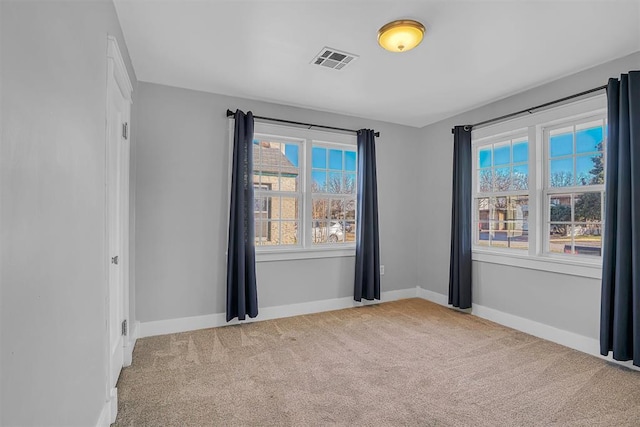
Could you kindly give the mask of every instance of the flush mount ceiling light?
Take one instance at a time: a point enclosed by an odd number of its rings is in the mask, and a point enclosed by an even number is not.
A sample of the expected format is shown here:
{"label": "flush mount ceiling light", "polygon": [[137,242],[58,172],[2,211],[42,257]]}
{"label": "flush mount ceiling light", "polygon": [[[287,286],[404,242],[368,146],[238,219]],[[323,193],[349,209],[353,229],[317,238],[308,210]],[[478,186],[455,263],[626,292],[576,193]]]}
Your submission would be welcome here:
{"label": "flush mount ceiling light", "polygon": [[419,22],[412,20],[398,20],[389,23],[380,28],[378,32],[378,43],[385,49],[392,52],[404,52],[412,49],[419,45],[423,38],[425,27]]}

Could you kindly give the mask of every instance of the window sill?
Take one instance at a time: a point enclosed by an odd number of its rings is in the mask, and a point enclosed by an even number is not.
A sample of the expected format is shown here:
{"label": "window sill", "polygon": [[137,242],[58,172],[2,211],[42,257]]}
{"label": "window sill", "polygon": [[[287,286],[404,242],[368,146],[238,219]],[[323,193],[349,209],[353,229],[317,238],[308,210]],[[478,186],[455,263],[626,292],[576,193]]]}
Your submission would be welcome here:
{"label": "window sill", "polygon": [[346,257],[355,257],[355,246],[346,246],[348,247],[313,249],[285,249],[263,250],[256,250],[256,262],[264,262],[310,259],[329,258]]}
{"label": "window sill", "polygon": [[598,279],[602,278],[602,267],[600,258],[596,261],[582,260],[573,260],[556,258],[549,256],[532,256],[490,251],[473,249],[472,252],[472,260],[474,261],[490,263],[530,269],[568,275]]}

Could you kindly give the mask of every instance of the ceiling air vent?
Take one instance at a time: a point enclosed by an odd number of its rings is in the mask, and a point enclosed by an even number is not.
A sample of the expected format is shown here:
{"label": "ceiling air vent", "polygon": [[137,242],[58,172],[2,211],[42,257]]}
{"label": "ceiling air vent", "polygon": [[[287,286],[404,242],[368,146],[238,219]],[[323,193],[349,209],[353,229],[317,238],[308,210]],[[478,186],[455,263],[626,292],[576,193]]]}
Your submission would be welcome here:
{"label": "ceiling air vent", "polygon": [[344,68],[359,56],[356,55],[337,50],[332,48],[325,47],[312,59],[311,64],[317,65],[333,69],[340,70]]}

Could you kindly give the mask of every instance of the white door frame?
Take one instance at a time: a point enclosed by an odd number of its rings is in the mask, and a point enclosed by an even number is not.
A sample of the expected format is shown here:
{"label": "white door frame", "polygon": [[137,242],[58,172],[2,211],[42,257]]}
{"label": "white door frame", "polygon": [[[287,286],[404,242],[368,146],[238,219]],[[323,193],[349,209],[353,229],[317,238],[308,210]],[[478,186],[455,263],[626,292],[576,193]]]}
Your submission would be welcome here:
{"label": "white door frame", "polygon": [[[117,390],[112,378],[114,370],[119,371],[123,365],[130,365],[130,357],[125,357],[125,349],[130,345],[128,332],[123,338],[122,356],[118,355],[117,360],[112,360],[111,341],[111,336],[113,329],[110,278],[110,271],[114,255],[118,256],[117,263],[119,267],[118,276],[122,283],[121,294],[115,302],[122,310],[122,319],[126,321],[129,330],[131,323],[129,318],[129,179],[130,157],[130,115],[133,88],[115,37],[107,36],[107,89],[106,94],[107,108],[106,112],[105,179],[105,213],[106,281],[107,297],[105,302],[106,318],[105,342],[106,346],[106,366],[105,372],[107,388],[106,395],[105,409],[109,414],[107,418],[111,424],[115,421],[117,413]],[[112,238],[116,233],[110,226],[110,218],[109,209],[111,201],[109,195],[109,181],[113,173],[112,165],[109,161],[109,151],[113,142],[111,138],[114,124],[110,122],[110,94],[117,89],[127,104],[121,121],[126,124],[119,139],[120,145],[117,149],[118,166],[116,167],[118,184],[118,210],[117,214],[120,218],[120,229],[117,236],[119,240],[117,254],[112,254],[110,243]]]}

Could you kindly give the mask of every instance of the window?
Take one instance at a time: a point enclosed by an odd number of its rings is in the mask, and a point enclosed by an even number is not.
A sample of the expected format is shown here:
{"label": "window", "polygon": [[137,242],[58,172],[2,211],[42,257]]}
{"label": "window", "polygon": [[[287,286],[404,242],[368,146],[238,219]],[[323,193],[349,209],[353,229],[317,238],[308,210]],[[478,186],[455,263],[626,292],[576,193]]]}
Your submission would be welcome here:
{"label": "window", "polygon": [[318,144],[313,144],[312,153],[311,191],[312,207],[312,241],[313,245],[328,243],[355,243],[356,172],[356,152],[354,148],[344,149]]}
{"label": "window", "polygon": [[[253,149],[254,162],[252,178],[254,189],[255,244],[259,260],[353,255],[355,251],[356,221],[357,155],[356,136],[261,123],[255,123]],[[230,132],[231,145],[234,133]]]}
{"label": "window", "polygon": [[[601,261],[604,197],[606,129],[606,96],[599,96],[473,131],[473,234],[474,258],[514,265],[515,261],[502,261],[489,255],[498,253],[501,258],[510,257],[571,265],[596,266]],[[592,277],[600,273],[594,269],[585,275]],[[517,265],[530,266],[519,260]]]}
{"label": "window", "polygon": [[480,246],[498,247],[518,249],[528,249],[528,177],[528,142],[526,136],[503,140],[478,147],[477,152],[477,189],[475,199],[475,243]]}
{"label": "window", "polygon": [[253,142],[254,168],[253,172],[254,194],[255,239],[257,247],[262,246],[295,245],[299,243],[298,226],[300,221],[299,208],[301,204],[302,194],[300,187],[300,143],[294,141],[278,140],[274,138],[267,138],[257,135]]}
{"label": "window", "polygon": [[545,252],[552,253],[578,254],[588,256],[600,256],[602,244],[602,225],[604,201],[604,151],[606,132],[605,118],[601,117],[595,120],[580,121],[544,129],[545,149],[547,153],[545,196],[546,206],[546,228],[549,238],[546,242]]}

